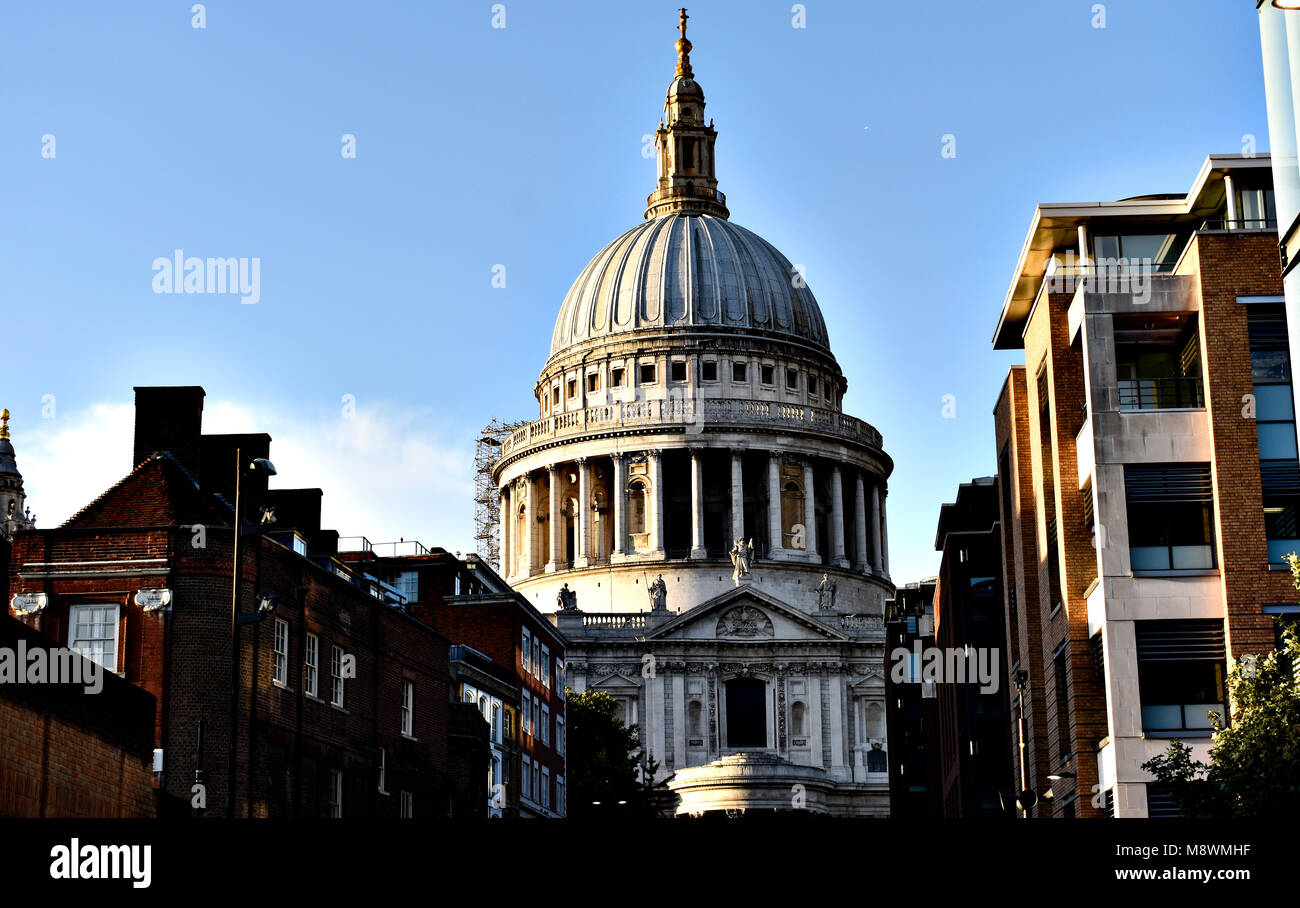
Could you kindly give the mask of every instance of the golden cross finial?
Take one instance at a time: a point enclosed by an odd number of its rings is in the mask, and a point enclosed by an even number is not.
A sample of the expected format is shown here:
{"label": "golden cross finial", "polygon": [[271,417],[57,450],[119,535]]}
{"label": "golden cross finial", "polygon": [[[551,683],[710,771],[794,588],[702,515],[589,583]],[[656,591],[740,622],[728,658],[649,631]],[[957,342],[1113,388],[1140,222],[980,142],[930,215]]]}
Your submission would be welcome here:
{"label": "golden cross finial", "polygon": [[8,409],[3,409],[0,413],[0,439],[7,439],[10,437],[8,423],[10,416]]}
{"label": "golden cross finial", "polygon": [[689,53],[692,48],[692,44],[686,37],[686,25],[688,16],[685,8],[681,8],[679,26],[681,37],[676,43],[679,58],[676,72],[677,76],[693,77],[693,74],[689,59]]}

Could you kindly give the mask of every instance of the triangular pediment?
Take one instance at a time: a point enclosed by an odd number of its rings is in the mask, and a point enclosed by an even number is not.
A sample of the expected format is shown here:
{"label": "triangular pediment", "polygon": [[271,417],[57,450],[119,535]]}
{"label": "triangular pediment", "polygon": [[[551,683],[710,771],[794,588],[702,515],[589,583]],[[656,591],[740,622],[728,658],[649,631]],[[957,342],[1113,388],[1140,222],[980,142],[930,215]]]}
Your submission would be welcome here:
{"label": "triangular pediment", "polygon": [[621,690],[640,690],[641,684],[625,675],[617,673],[610,673],[587,684],[589,688],[613,692],[617,692]]}
{"label": "triangular pediment", "polygon": [[830,640],[841,641],[851,639],[837,628],[747,584],[723,593],[689,610],[646,635],[646,640],[691,639],[712,639],[743,642],[760,642],[774,640]]}

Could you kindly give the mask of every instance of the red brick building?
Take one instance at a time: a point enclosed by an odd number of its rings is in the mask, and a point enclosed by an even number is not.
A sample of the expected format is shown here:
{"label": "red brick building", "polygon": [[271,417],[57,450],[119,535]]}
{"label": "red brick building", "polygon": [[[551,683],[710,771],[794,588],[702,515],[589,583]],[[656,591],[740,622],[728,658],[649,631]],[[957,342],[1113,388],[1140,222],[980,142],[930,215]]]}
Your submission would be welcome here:
{"label": "red brick building", "polygon": [[[265,476],[246,470],[252,459],[269,456],[269,435],[214,436],[201,434],[203,389],[195,387],[137,388],[134,470],[57,529],[17,531],[8,570],[11,600],[24,596],[22,620],[55,642],[76,649],[153,696],[157,783],[167,812],[198,811],[206,816],[446,816],[450,811],[448,638],[391,603],[385,593],[337,556],[337,533],[320,529],[320,490],[268,490]],[[233,793],[228,769],[232,718],[232,560],[236,450],[242,467],[238,667]],[[260,524],[263,508],[273,509],[275,523]]]}
{"label": "red brick building", "polygon": [[429,549],[415,542],[374,543],[361,539],[344,541],[340,557],[382,586],[404,596],[409,613],[432,625],[456,644],[454,699],[477,703],[489,727],[491,766],[489,773],[489,813],[494,816],[565,817],[565,639],[553,624],[474,553],[462,559],[438,548]]}
{"label": "red brick building", "polygon": [[1015,732],[1010,747],[1015,772],[1038,797],[1033,817],[1168,816],[1173,804],[1140,767],[1177,737],[1192,744],[1198,760],[1208,756],[1211,711],[1225,713],[1228,660],[1274,648],[1278,615],[1295,614],[1295,593],[1282,556],[1300,547],[1300,488],[1288,336],[1298,328],[1285,320],[1269,157],[1210,156],[1188,192],[1085,204],[1039,205],[998,321],[994,347],[1024,349],[1026,363],[1011,370],[995,410],[999,470],[1006,634],[1011,649],[1007,680],[1024,679],[1023,752]]}
{"label": "red brick building", "polygon": [[[127,818],[153,817],[156,813],[153,768],[155,702],[149,693],[106,671],[96,687],[63,683],[26,683],[4,676],[0,689],[0,817]],[[57,650],[50,640],[7,615],[0,615],[0,649],[8,655]]]}
{"label": "red brick building", "polygon": [[986,476],[961,485],[955,501],[942,506],[934,546],[943,554],[934,596],[934,646],[943,659],[944,677],[935,685],[937,697],[936,736],[941,776],[937,785],[942,804],[941,815],[949,818],[1005,815],[1003,796],[1012,790],[1009,757],[1004,746],[1008,736],[1008,717],[999,514],[997,481]]}

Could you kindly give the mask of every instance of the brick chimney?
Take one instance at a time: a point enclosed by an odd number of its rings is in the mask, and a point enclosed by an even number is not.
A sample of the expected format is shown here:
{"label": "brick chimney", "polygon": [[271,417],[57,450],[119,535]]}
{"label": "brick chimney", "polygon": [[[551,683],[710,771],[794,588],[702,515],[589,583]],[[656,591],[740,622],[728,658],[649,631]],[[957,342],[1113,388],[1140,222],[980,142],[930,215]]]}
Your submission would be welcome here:
{"label": "brick chimney", "polygon": [[206,391],[200,386],[138,386],[134,388],[136,409],[133,468],[156,453],[169,452],[194,475],[198,476],[203,403]]}

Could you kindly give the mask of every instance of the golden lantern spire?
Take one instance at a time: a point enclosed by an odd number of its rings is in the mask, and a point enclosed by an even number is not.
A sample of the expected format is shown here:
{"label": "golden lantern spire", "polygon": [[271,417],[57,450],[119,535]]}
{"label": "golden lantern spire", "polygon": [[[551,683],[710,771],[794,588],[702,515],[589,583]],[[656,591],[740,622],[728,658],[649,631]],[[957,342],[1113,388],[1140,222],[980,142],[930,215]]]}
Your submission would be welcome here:
{"label": "golden lantern spire", "polygon": [[10,413],[7,409],[3,409],[0,413],[0,439],[9,439],[10,437],[8,422],[10,418]]}
{"label": "golden lantern spire", "polygon": [[677,76],[692,77],[693,73],[690,63],[689,56],[692,44],[686,37],[686,32],[688,16],[685,8],[680,8],[679,28],[681,36],[675,45],[678,53],[678,61],[676,71]]}
{"label": "golden lantern spire", "polygon": [[656,134],[657,166],[656,189],[647,197],[646,219],[675,214],[706,214],[726,219],[729,215],[723,194],[718,191],[714,163],[715,129],[705,115],[705,99],[703,89],[695,80],[689,57],[692,45],[686,36],[688,15],[686,8],[681,8],[679,19],[680,38],[675,43],[678,58],[675,76],[667,91],[663,116]]}

